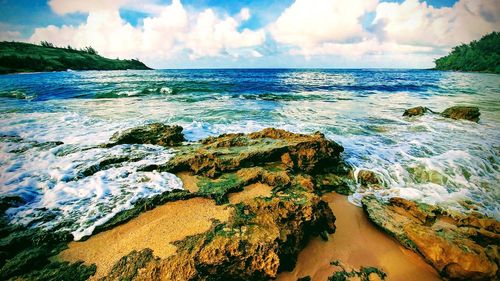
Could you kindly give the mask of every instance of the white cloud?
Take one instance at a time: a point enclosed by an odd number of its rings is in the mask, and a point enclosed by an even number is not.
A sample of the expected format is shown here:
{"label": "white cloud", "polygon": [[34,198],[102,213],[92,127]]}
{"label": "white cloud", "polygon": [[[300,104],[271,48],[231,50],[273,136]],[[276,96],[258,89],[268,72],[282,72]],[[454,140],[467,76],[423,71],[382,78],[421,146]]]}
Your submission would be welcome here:
{"label": "white cloud", "polygon": [[136,57],[150,61],[159,60],[172,57],[182,52],[187,52],[190,58],[212,57],[227,54],[234,56],[248,56],[255,57],[255,52],[238,50],[258,46],[264,42],[265,34],[263,30],[252,30],[246,29],[239,31],[241,24],[250,18],[250,11],[244,7],[236,16],[219,15],[210,9],[199,12],[188,13],[179,0],[173,0],[171,5],[161,6],[156,5],[154,9],[155,13],[143,19],[142,25],[135,27],[120,18],[119,9],[122,5],[129,7],[138,3],[134,0],[82,1],[74,1],[52,0],[50,4],[54,11],[61,14],[79,12],[87,12],[88,16],[86,22],[78,26],[49,26],[36,29],[29,41],[38,42],[45,40],[60,46],[70,45],[79,48],[91,45],[103,55],[113,57]]}
{"label": "white cloud", "polygon": [[[273,37],[277,42],[291,46],[290,55],[302,55],[308,58],[315,56],[328,56],[347,58],[353,60],[374,60],[393,59],[405,63],[401,58],[413,56],[425,60],[419,65],[427,67],[432,65],[433,58],[448,51],[452,46],[478,39],[483,35],[495,30],[500,30],[500,3],[496,0],[460,0],[452,7],[435,8],[420,0],[406,0],[401,3],[387,2],[378,2],[378,0],[297,0],[282,13],[274,23],[270,24],[269,29]],[[367,23],[365,17],[371,13],[375,17],[372,23]]]}
{"label": "white cloud", "polygon": [[[219,57],[218,62],[228,58],[233,61],[239,58],[252,58],[257,60],[268,55],[267,50],[284,59],[291,56],[310,58],[314,57],[356,62],[371,62],[385,66],[391,61],[393,65],[406,66],[430,67],[434,58],[446,53],[452,46],[479,38],[486,33],[500,29],[500,0],[460,0],[452,7],[434,8],[422,0],[405,0],[401,3],[387,2],[383,0],[296,0],[271,24],[256,30],[242,29],[242,25],[251,18],[250,10],[244,7],[238,14],[228,15],[212,9],[197,10],[193,7],[186,8],[179,0],[172,0],[171,5],[159,5],[157,0],[51,0],[49,4],[56,14],[65,14],[79,12],[88,14],[86,22],[77,26],[51,26],[37,28],[29,40],[35,42],[46,40],[60,46],[71,45],[78,48],[92,46],[105,56],[128,58],[137,57],[155,66],[165,66],[165,60],[180,61]],[[125,9],[143,11],[149,15],[139,21],[139,25],[133,26],[121,18],[119,11]],[[19,39],[19,32],[0,32],[0,38]],[[270,34],[274,41],[266,41],[266,34]]]}
{"label": "white cloud", "polygon": [[265,38],[265,34],[263,30],[252,31],[248,29],[238,32],[238,27],[244,19],[248,19],[250,15],[247,9],[242,10],[237,18],[229,17],[222,19],[218,18],[212,9],[208,9],[198,14],[190,31],[184,39],[185,46],[192,51],[191,58],[196,58],[206,56],[218,56],[222,50],[234,49],[248,47],[257,46],[263,43]]}
{"label": "white cloud", "polygon": [[86,13],[90,12],[108,10],[115,10],[126,3],[128,0],[83,0],[85,1],[77,0],[50,0],[48,4],[54,12],[61,15],[69,13],[80,12]]}
{"label": "white cloud", "polygon": [[378,2],[377,0],[296,0],[293,4],[282,13],[275,23],[271,24],[270,29],[271,33],[277,42],[299,46],[304,49],[313,48],[324,43],[337,43],[346,42],[362,38],[365,32],[360,19],[367,13],[374,10]]}
{"label": "white cloud", "polygon": [[450,47],[462,43],[467,43],[472,40],[478,39],[484,34],[500,29],[500,3],[496,0],[461,0],[452,7],[435,8],[417,0],[406,0],[402,3],[380,3],[377,8],[375,22],[383,25],[384,39],[402,44],[421,46]]}
{"label": "white cloud", "polygon": [[35,42],[39,42],[43,40],[51,42],[58,46],[63,46],[70,45],[74,47],[81,48],[87,46],[92,46],[104,55],[114,57],[132,57],[136,53],[138,44],[142,39],[142,33],[140,29],[135,28],[121,19],[118,11],[107,11],[103,10],[90,12],[85,23],[79,26],[67,26],[57,27],[52,25],[44,28],[37,28],[29,40]]}
{"label": "white cloud", "polygon": [[18,41],[22,39],[21,33],[17,31],[1,30],[0,31],[0,42],[3,41]]}

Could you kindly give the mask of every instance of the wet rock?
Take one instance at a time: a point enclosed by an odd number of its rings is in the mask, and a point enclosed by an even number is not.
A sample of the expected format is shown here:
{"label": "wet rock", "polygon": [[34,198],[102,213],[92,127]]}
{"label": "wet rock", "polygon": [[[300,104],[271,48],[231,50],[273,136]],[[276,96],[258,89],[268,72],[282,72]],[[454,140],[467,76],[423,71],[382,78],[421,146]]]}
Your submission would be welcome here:
{"label": "wet rock", "polygon": [[329,173],[320,173],[322,174],[315,175],[314,178],[316,185],[315,189],[320,192],[327,192],[334,191],[340,194],[345,195],[349,195],[353,193],[351,187],[354,183],[348,176],[343,174]]}
{"label": "wet rock", "polygon": [[66,243],[72,240],[72,235],[66,232],[59,232],[43,230],[38,228],[28,228],[24,226],[9,223],[4,212],[7,208],[17,206],[25,202],[21,198],[15,197],[4,197],[0,199],[1,210],[0,217],[0,279],[3,280],[13,279],[18,280],[68,280],[67,276],[71,276],[71,280],[85,280],[95,273],[95,266],[82,265],[81,263],[72,264],[63,262],[53,261],[50,258],[58,253],[65,247]]}
{"label": "wet rock", "polygon": [[384,280],[388,276],[385,272],[378,268],[370,266],[362,266],[358,269],[354,268],[350,268],[339,260],[336,260],[329,263],[337,268],[333,274],[328,279],[328,281],[346,281],[350,280],[354,281],[356,280],[367,281]]}
{"label": "wet rock", "polygon": [[455,106],[448,108],[441,113],[441,117],[442,116],[446,118],[457,119],[455,120],[463,119],[475,122],[478,122],[479,120],[480,113],[479,108],[475,107],[465,106]]}
{"label": "wet rock", "polygon": [[362,185],[368,186],[369,185],[379,185],[381,182],[380,178],[379,178],[375,172],[368,170],[360,170],[358,173],[357,178],[359,183]]}
{"label": "wet rock", "polygon": [[237,170],[246,167],[261,166],[267,163],[280,162],[289,169],[298,172],[310,173],[325,167],[340,165],[340,154],[344,148],[333,141],[326,139],[324,135],[318,133],[311,135],[297,134],[273,128],[269,128],[261,131],[249,134],[228,134],[217,137],[211,137],[201,141],[200,145],[188,146],[182,149],[164,167],[149,167],[149,169],[158,169],[172,172],[187,171],[211,177],[216,177],[223,173]]}
{"label": "wet rock", "polygon": [[423,115],[429,111],[429,109],[425,107],[419,106],[415,107],[409,109],[406,109],[403,114],[403,116],[413,117],[414,116],[419,116]]}
{"label": "wet rock", "polygon": [[137,280],[267,280],[275,277],[280,270],[293,269],[297,256],[310,235],[317,235],[324,231],[332,234],[335,230],[333,213],[326,203],[313,194],[298,191],[294,196],[287,195],[279,196],[269,199],[258,198],[246,204],[239,204],[235,206],[232,216],[228,222],[215,224],[213,228],[206,233],[188,238],[177,243],[178,250],[176,255],[159,261],[150,262],[137,276]]}
{"label": "wet rock", "polygon": [[450,214],[438,207],[424,204],[420,204],[401,198],[391,198],[387,204],[372,196],[367,196],[362,199],[363,207],[372,221],[397,239],[405,246],[419,253],[444,277],[462,280],[490,280],[498,278],[499,258],[498,250],[500,243],[500,222],[477,214],[464,215],[460,214]]}
{"label": "wet rock", "polygon": [[122,132],[117,132],[110,138],[110,142],[104,146],[109,147],[121,144],[150,144],[164,146],[175,146],[179,145],[185,140],[182,132],[183,128],[180,126],[175,125],[171,126],[160,123],[154,123],[145,125],[128,129]]}

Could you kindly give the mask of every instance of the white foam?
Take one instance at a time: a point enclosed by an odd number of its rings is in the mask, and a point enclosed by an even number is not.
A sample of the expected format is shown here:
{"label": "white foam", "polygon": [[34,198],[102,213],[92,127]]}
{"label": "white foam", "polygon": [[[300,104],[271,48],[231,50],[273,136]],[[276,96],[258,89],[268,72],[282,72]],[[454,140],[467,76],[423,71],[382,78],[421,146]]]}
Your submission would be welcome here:
{"label": "white foam", "polygon": [[[20,207],[9,209],[8,213],[14,223],[37,226],[49,229],[57,226],[57,229],[70,230],[76,240],[91,234],[96,227],[104,223],[123,210],[130,209],[138,199],[150,197],[174,189],[182,189],[182,182],[175,175],[164,172],[142,172],[136,171],[142,166],[152,164],[162,164],[168,161],[173,155],[173,151],[158,146],[148,145],[121,145],[110,148],[98,148],[84,149],[70,145],[63,145],[47,150],[34,147],[22,153],[9,153],[16,144],[2,143],[1,156],[3,162],[0,168],[0,183],[3,187],[0,194],[20,195],[29,203]],[[125,162],[115,167],[108,167],[89,176],[82,177],[81,172],[91,165],[96,165],[105,159],[124,156],[141,158],[137,161]],[[55,216],[50,220],[38,220],[50,215]]]}

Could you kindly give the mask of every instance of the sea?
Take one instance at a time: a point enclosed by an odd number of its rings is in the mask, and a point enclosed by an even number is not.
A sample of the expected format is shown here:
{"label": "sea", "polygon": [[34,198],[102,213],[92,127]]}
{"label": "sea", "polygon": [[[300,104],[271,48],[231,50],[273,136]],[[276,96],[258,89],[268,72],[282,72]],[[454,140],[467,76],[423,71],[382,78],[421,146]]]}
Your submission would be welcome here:
{"label": "sea", "polygon": [[[362,196],[373,194],[382,198],[402,197],[424,203],[435,204],[456,212],[478,212],[500,220],[500,75],[493,74],[394,69],[201,69],[197,70],[95,71],[78,71],[0,75],[0,196],[21,196],[25,202],[6,211],[11,222],[33,227],[71,231],[76,241],[87,236],[119,212],[133,207],[137,199],[150,197],[171,190],[183,188],[182,183],[175,175],[164,172],[143,172],[138,169],[144,165],[165,163],[176,153],[175,149],[151,145],[125,145],[103,148],[97,145],[107,142],[114,132],[153,122],[181,125],[189,142],[230,132],[251,132],[272,127],[303,133],[321,132],[344,147],[343,157],[356,173],[363,168],[375,172],[382,180],[381,189],[367,189],[353,182],[350,202],[359,206]],[[410,118],[402,116],[405,109],[417,106],[424,106],[438,112],[455,105],[478,106],[482,116],[478,123],[449,119],[433,114]],[[87,176],[82,171],[96,165],[105,158],[114,157],[130,157],[130,161]]]}

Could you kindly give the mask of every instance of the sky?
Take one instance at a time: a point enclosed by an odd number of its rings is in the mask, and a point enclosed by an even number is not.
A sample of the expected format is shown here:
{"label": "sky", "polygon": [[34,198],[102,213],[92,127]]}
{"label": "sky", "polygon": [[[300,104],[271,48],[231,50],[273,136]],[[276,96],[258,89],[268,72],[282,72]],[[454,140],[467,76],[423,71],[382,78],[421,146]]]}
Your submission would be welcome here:
{"label": "sky", "polygon": [[433,60],[449,52],[453,46],[475,40],[492,31],[500,31],[500,0],[253,0],[225,1],[215,0],[0,0],[0,41],[23,41],[37,43],[47,40],[58,46],[93,47],[103,56],[114,58],[137,58],[154,68],[275,68],[298,67],[337,68],[429,68],[434,66]]}

